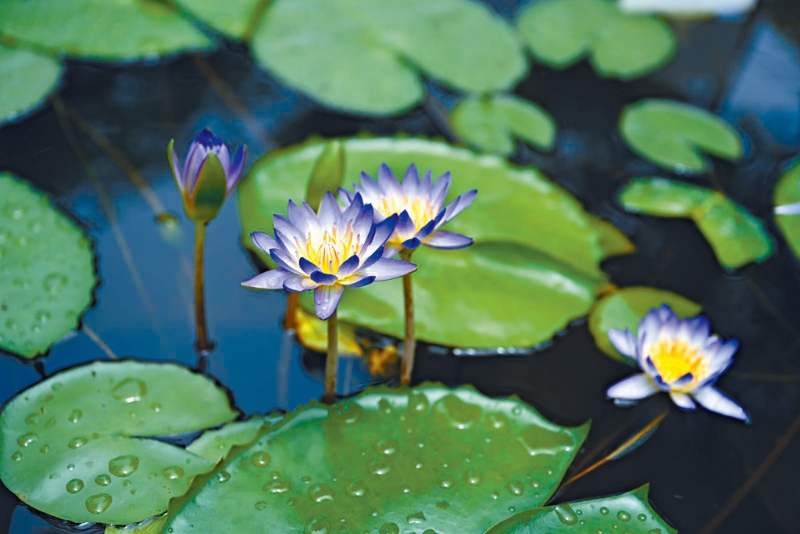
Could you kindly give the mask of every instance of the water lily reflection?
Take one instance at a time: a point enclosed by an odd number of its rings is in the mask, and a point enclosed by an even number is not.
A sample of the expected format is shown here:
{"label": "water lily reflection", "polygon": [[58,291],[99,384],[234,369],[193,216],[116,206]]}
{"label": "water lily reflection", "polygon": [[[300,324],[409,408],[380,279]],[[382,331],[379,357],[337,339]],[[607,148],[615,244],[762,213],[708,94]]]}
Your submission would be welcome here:
{"label": "water lily reflection", "polygon": [[709,410],[744,421],[750,421],[744,409],[713,386],[719,377],[733,362],[733,356],[739,346],[736,340],[725,341],[710,333],[708,320],[702,316],[680,320],[666,304],[658,308],[650,311],[640,323],[637,338],[628,330],[609,330],[609,339],[622,354],[635,360],[644,372],[625,379],[611,386],[607,391],[607,397],[620,400],[639,400],[661,391],[667,392],[675,404],[683,410],[695,410],[695,401]]}

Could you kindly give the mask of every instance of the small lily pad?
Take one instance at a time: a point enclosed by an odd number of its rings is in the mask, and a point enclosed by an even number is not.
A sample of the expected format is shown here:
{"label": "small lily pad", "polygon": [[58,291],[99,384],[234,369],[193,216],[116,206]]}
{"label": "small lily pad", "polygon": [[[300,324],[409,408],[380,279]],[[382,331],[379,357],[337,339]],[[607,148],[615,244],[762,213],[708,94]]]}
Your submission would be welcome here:
{"label": "small lily pad", "polygon": [[[774,204],[776,207],[800,202],[800,160],[792,163],[780,179],[776,186],[774,194]],[[800,258],[800,215],[786,214],[776,214],[775,219],[777,225],[796,257]]]}
{"label": "small lily pad", "polygon": [[617,291],[597,301],[589,316],[589,328],[598,347],[605,353],[613,358],[627,363],[631,363],[629,359],[620,354],[609,340],[608,335],[609,330],[614,329],[623,330],[627,328],[635,335],[640,322],[650,310],[654,309],[666,303],[681,318],[696,316],[701,310],[700,305],[684,297],[668,291],[647,287],[629,287]]}
{"label": "small lily pad", "polygon": [[208,379],[177,365],[120,361],[116,362],[95,362],[58,373],[17,395],[0,415],[0,480],[25,503],[50,515],[79,523],[90,522],[121,524],[134,523],[165,512],[170,499],[186,492],[195,476],[210,471],[216,462],[165,442],[146,438],[190,432],[221,424],[236,417],[225,392]]}
{"label": "small lily pad", "polygon": [[648,499],[648,485],[621,495],[552,506],[520,512],[489,529],[485,534],[572,534],[576,532],[617,532],[649,534],[674,534],[678,533],[650,506]]}
{"label": "small lily pad", "polygon": [[251,20],[258,12],[258,7],[264,0],[229,0],[222,2],[215,0],[176,0],[176,4],[204,23],[231,38],[238,39],[245,37],[245,32],[255,23]]}
{"label": "small lily pad", "polygon": [[459,137],[471,145],[483,151],[508,156],[516,150],[514,138],[519,138],[543,150],[551,150],[556,134],[556,127],[552,118],[537,105],[512,95],[496,95],[491,97],[469,97],[459,102],[453,110],[450,119],[453,128]]}
{"label": "small lily pad", "polygon": [[92,301],[96,280],[92,244],[82,231],[66,216],[54,207],[47,197],[24,182],[7,173],[0,173],[0,301],[0,348],[27,358],[32,358],[47,351],[51,345],[78,327],[80,317]]}
{"label": "small lily pad", "polygon": [[743,144],[739,133],[730,125],[720,118],[702,109],[679,102],[656,99],[650,99],[637,102],[626,107],[620,119],[620,131],[623,138],[633,151],[648,160],[662,167],[680,174],[694,174],[708,171],[708,162],[704,155],[706,153],[717,157],[735,161],[743,156]]}
{"label": "small lily pad", "polygon": [[229,531],[233,517],[238,532],[257,532],[267,524],[276,532],[331,532],[340,525],[348,532],[401,532],[410,527],[419,532],[430,529],[436,532],[481,532],[507,513],[508,507],[540,507],[554,492],[585,437],[589,427],[567,428],[552,424],[518,399],[489,399],[471,388],[449,389],[440,385],[426,384],[413,389],[371,388],[352,399],[330,406],[313,403],[289,415],[283,423],[265,433],[253,445],[218,468],[225,471],[224,480],[213,477],[172,518],[166,529],[174,534]]}
{"label": "small lily pad", "polygon": [[162,515],[145,521],[140,524],[135,524],[124,526],[107,525],[105,530],[105,534],[162,534],[164,525],[165,525],[168,519],[166,515]]}
{"label": "small lily pad", "polygon": [[383,115],[399,113],[419,103],[424,98],[423,74],[457,90],[476,92],[490,92],[508,89],[524,76],[528,68],[521,47],[511,28],[486,6],[468,0],[404,0],[400,2],[375,2],[371,0],[274,0],[257,27],[252,40],[253,55],[260,64],[290,85],[329,106],[355,112]]}
{"label": "small lily pad", "polygon": [[39,106],[57,85],[62,73],[62,65],[57,59],[28,50],[19,48],[10,48],[0,44],[0,77],[3,81],[0,85],[0,124],[17,119]]}
{"label": "small lily pad", "polygon": [[53,2],[49,0],[4,0],[0,16],[0,35],[17,40],[21,45],[39,48],[66,56],[90,59],[148,59],[186,50],[211,49],[214,43],[168,3],[149,0],[71,0],[67,2]]}
{"label": "small lily pad", "polygon": [[636,178],[620,193],[620,201],[627,211],[666,217],[685,217],[693,219],[701,232],[708,241],[715,253],[719,262],[728,269],[735,269],[749,263],[763,261],[771,255],[773,247],[772,241],[762,222],[742,207],[718,192],[684,183],[658,178]]}
{"label": "small lily pad", "polygon": [[[417,139],[359,139],[342,140],[346,156],[345,176],[357,176],[361,170],[374,174],[383,161],[400,173],[414,161],[423,172],[431,167],[435,176],[452,171],[451,197],[471,189],[480,190],[475,204],[448,224],[447,229],[474,237],[477,244],[461,251],[438,251],[422,247],[413,258],[421,267],[412,277],[417,298],[417,334],[423,340],[444,345],[489,348],[532,345],[546,341],[570,322],[588,312],[597,290],[607,281],[598,264],[606,255],[599,243],[599,227],[574,198],[533,169],[516,169],[500,158],[480,155],[442,143]],[[317,142],[271,154],[257,162],[238,190],[244,244],[252,249],[249,234],[256,230],[272,232],[271,214],[286,212],[286,199],[302,200],[315,163],[326,144]],[[400,281],[391,281],[346,291],[340,309],[340,319],[398,337],[403,337],[403,312]],[[548,308],[531,307],[529,302],[548,301]],[[272,265],[271,260],[262,254],[264,261]]]}
{"label": "small lily pad", "polygon": [[518,31],[534,57],[539,61],[556,68],[567,68],[587,56],[595,70],[603,76],[620,78],[625,80],[640,77],[666,64],[674,54],[676,47],[676,40],[669,26],[657,17],[627,14],[619,9],[614,2],[606,0],[544,0],[532,4],[521,11],[518,17]]}
{"label": "small lily pad", "polygon": [[610,222],[596,217],[592,217],[593,222],[598,232],[600,246],[603,253],[603,259],[615,256],[633,253],[636,249],[635,245],[630,241],[624,233],[623,233]]}
{"label": "small lily pad", "polygon": [[272,415],[267,417],[256,416],[244,421],[230,423],[218,429],[207,431],[186,447],[187,451],[202,457],[215,464],[227,456],[233,447],[251,443],[263,428],[276,424],[283,419],[283,415]]}

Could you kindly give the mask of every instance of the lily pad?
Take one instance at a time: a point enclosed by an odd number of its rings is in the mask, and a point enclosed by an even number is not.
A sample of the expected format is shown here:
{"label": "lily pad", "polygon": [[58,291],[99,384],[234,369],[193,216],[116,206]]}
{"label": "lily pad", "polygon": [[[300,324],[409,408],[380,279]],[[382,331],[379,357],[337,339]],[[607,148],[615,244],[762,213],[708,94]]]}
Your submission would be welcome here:
{"label": "lily pad", "polygon": [[708,241],[715,253],[719,262],[728,269],[735,269],[749,263],[763,261],[771,255],[773,247],[772,240],[761,221],[739,205],[718,192],[684,183],[658,178],[636,178],[620,193],[620,201],[627,211],[666,217],[685,217],[693,219],[701,232]]}
{"label": "lily pad", "polygon": [[[346,176],[357,176],[361,170],[374,174],[383,161],[399,172],[414,161],[422,171],[432,168],[436,176],[449,170],[453,173],[452,197],[471,188],[480,189],[475,204],[448,224],[447,229],[474,237],[477,244],[461,251],[419,250],[412,259],[422,266],[413,276],[417,307],[417,333],[422,340],[446,345],[491,348],[502,346],[528,346],[545,341],[570,322],[588,312],[597,289],[607,281],[598,264],[606,254],[599,244],[597,225],[574,198],[533,169],[516,169],[500,158],[483,156],[442,143],[418,139],[383,139],[343,139],[346,156]],[[302,200],[311,171],[325,143],[313,143],[271,154],[257,162],[239,189],[239,207],[245,245],[253,249],[249,236],[255,230],[272,232],[271,214],[286,212],[286,199]],[[339,309],[341,319],[402,338],[403,312],[399,281],[382,283],[346,292]],[[547,311],[529,304],[542,299],[549,303]]]}
{"label": "lily pad", "polygon": [[243,38],[248,29],[254,24],[253,17],[258,14],[258,6],[264,3],[264,0],[229,0],[222,2],[215,0],[175,0],[177,5],[190,13],[204,23],[230,38],[239,39]]}
{"label": "lily pad", "polygon": [[599,244],[603,253],[603,259],[615,256],[633,253],[636,249],[635,245],[630,241],[624,233],[623,233],[610,222],[596,217],[591,217],[599,235]]}
{"label": "lily pad", "polygon": [[96,282],[93,249],[90,241],[70,219],[54,207],[47,197],[24,182],[7,173],[0,173],[0,281],[0,348],[27,358],[32,358],[47,351],[51,345],[78,327],[80,316],[91,303]]}
{"label": "lily pad", "polygon": [[679,102],[656,99],[646,99],[627,106],[620,119],[620,131],[623,138],[633,151],[648,160],[662,167],[680,174],[694,174],[708,171],[708,162],[704,155],[708,154],[733,161],[740,159],[743,154],[743,145],[741,137],[733,127],[720,118],[702,109]]}
{"label": "lily pad", "polygon": [[105,534],[162,534],[164,525],[165,525],[168,519],[166,515],[162,515],[143,522],[139,524],[135,524],[124,526],[120,526],[108,525],[105,530]]}
{"label": "lily pad", "polygon": [[617,532],[649,534],[676,534],[677,532],[666,523],[650,505],[648,501],[648,485],[621,495],[552,506],[520,512],[489,529],[485,534],[572,534],[576,532]]}
{"label": "lily pad", "polygon": [[623,330],[627,328],[633,333],[637,333],[639,323],[649,311],[667,303],[680,318],[691,317],[696,315],[702,310],[700,305],[684,297],[668,291],[647,287],[628,287],[615,292],[598,300],[589,316],[589,328],[599,349],[614,359],[628,363],[632,363],[629,359],[620,354],[609,340],[608,335],[609,330],[614,329]]}
{"label": "lily pad", "polygon": [[666,64],[673,57],[676,47],[676,40],[669,26],[657,17],[627,14],[619,9],[614,1],[603,0],[545,0],[531,4],[518,15],[518,30],[523,40],[537,60],[556,68],[567,68],[586,56],[596,71],[603,76],[620,78],[626,80],[642,76]]}
{"label": "lily pad", "polygon": [[91,59],[149,59],[186,50],[211,49],[215,43],[167,3],[150,0],[71,0],[67,2],[53,2],[49,0],[4,0],[0,16],[0,35],[17,40],[21,45],[39,48],[66,56]]}
{"label": "lily pad", "polygon": [[405,0],[401,2],[375,2],[371,0],[274,0],[257,27],[251,43],[254,56],[259,63],[287,83],[329,106],[355,112],[383,115],[397,114],[419,103],[424,98],[423,74],[457,90],[473,92],[490,92],[508,89],[526,74],[527,64],[520,45],[511,28],[488,7],[468,0]]}
{"label": "lily pad", "polygon": [[537,105],[512,95],[498,95],[490,97],[469,97],[459,102],[453,110],[450,119],[453,128],[459,137],[471,145],[483,151],[503,155],[511,155],[516,149],[514,138],[519,138],[541,149],[548,150],[552,148],[556,134],[556,127],[552,118]]}
{"label": "lily pad", "polygon": [[0,44],[0,79],[4,80],[0,86],[0,124],[17,119],[39,106],[57,85],[62,73],[62,64],[54,58],[24,49],[7,47]]}
{"label": "lily pad", "polygon": [[539,507],[552,495],[585,437],[589,427],[565,428],[552,424],[518,399],[490,399],[470,388],[449,389],[439,385],[427,384],[413,389],[370,388],[354,398],[332,406],[313,403],[288,416],[283,423],[261,436],[251,447],[226,462],[224,481],[213,478],[174,515],[167,527],[170,533],[224,532],[233,527],[242,532],[257,532],[267,524],[276,532],[332,532],[338,525],[348,532],[404,532],[409,528],[439,532],[482,532],[512,507]]}
{"label": "lily pad", "polygon": [[[776,207],[800,202],[800,160],[792,163],[780,179],[776,186],[774,194],[774,204]],[[775,219],[777,225],[796,257],[800,258],[800,215],[782,214],[776,214]]]}
{"label": "lily pad", "polygon": [[271,415],[266,417],[255,416],[245,421],[234,422],[225,425],[219,429],[207,431],[186,447],[187,451],[202,457],[215,464],[226,457],[233,447],[247,444],[253,441],[264,428],[278,423],[283,419],[283,415]]}
{"label": "lily pad", "polygon": [[58,373],[19,394],[5,407],[0,417],[0,480],[25,503],[50,515],[79,523],[88,522],[123,524],[134,523],[165,512],[171,498],[185,493],[196,475],[210,471],[216,463],[163,441],[145,438],[190,432],[218,425],[236,417],[225,392],[208,379],[177,365],[120,361],[116,362],[95,362]]}

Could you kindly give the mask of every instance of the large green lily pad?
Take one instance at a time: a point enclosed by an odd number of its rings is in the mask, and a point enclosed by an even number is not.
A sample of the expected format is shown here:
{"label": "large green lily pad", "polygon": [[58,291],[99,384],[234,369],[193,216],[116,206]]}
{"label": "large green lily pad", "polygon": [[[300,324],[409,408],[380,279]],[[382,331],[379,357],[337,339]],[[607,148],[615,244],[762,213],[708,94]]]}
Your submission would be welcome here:
{"label": "large green lily pad", "polygon": [[7,47],[0,44],[0,77],[3,81],[0,85],[0,124],[17,119],[39,106],[47,96],[57,85],[62,73],[62,64],[54,58],[24,49]]}
{"label": "large green lily pad", "polygon": [[657,17],[627,14],[620,10],[613,1],[606,0],[544,0],[532,4],[521,11],[518,17],[518,31],[534,57],[539,61],[556,68],[567,68],[586,56],[596,71],[603,76],[630,79],[644,75],[666,64],[674,54],[676,47],[676,40],[669,26]]}
{"label": "large green lily pad", "polygon": [[490,399],[470,388],[449,389],[439,385],[428,384],[412,389],[372,388],[349,400],[330,406],[313,403],[288,416],[286,421],[265,433],[250,447],[220,466],[223,477],[214,477],[174,515],[166,529],[172,534],[203,532],[257,532],[267,524],[276,532],[481,532],[507,513],[509,507],[539,507],[552,495],[586,435],[589,427],[565,428],[550,423],[518,399]]}
{"label": "large green lily pad", "polygon": [[71,220],[53,206],[47,197],[24,182],[7,173],[0,173],[0,348],[27,358],[46,352],[52,344],[77,328],[80,316],[91,303],[96,282],[92,243]]}
{"label": "large green lily pad", "polygon": [[550,115],[533,103],[512,95],[496,95],[491,97],[469,97],[459,102],[453,110],[450,119],[453,129],[461,139],[483,151],[503,155],[511,155],[515,150],[514,137],[519,138],[541,149],[548,150],[552,148],[556,134],[556,126]]}
{"label": "large green lily pad", "polygon": [[218,425],[236,417],[225,392],[208,379],[177,365],[120,361],[116,362],[95,362],[56,374],[19,394],[5,407],[0,417],[0,480],[26,504],[56,517],[80,523],[89,522],[128,524],[165,512],[170,499],[186,492],[195,476],[210,471],[216,462],[165,442],[146,438],[190,432]]}
{"label": "large green lily pad", "polygon": [[489,529],[485,534],[573,534],[578,532],[593,533],[612,533],[616,532],[634,534],[676,534],[677,532],[666,523],[650,505],[648,501],[648,485],[621,495],[552,506],[520,512]]}
{"label": "large green lily pad", "polygon": [[763,261],[771,255],[773,247],[772,241],[762,222],[742,207],[718,192],[684,183],[658,178],[636,178],[620,193],[620,201],[627,211],[665,217],[682,217],[691,218],[708,241],[715,253],[719,262],[728,269],[735,269],[749,263]]}
{"label": "large green lily pad", "polygon": [[[774,204],[776,207],[800,202],[800,160],[793,162],[781,177],[776,186],[774,193]],[[800,258],[800,215],[782,214],[776,214],[775,219],[777,225],[796,257]]]}
{"label": "large green lily pad", "polygon": [[401,2],[376,2],[372,0],[274,0],[257,27],[251,42],[254,56],[259,63],[287,83],[329,106],[355,112],[385,115],[399,113],[419,103],[425,94],[421,73],[460,91],[489,92],[508,89],[526,74],[527,63],[519,43],[510,27],[488,7],[469,0],[405,0]]}
{"label": "large green lily pad", "polygon": [[630,359],[620,354],[609,340],[608,335],[609,330],[614,329],[623,330],[627,328],[635,335],[640,322],[650,310],[666,304],[681,318],[696,316],[702,310],[700,305],[680,295],[667,291],[649,287],[628,287],[615,292],[598,300],[589,316],[589,327],[597,345],[602,351],[617,360],[633,364]]}
{"label": "large green lily pad", "polygon": [[[607,252],[599,245],[599,226],[569,194],[532,169],[516,169],[500,158],[483,156],[442,143],[418,139],[351,139],[342,141],[346,155],[346,176],[357,177],[362,169],[374,175],[383,161],[400,174],[414,161],[423,172],[432,167],[435,177],[449,170],[453,175],[450,198],[474,188],[480,191],[474,204],[445,227],[474,237],[477,244],[461,251],[418,250],[412,259],[422,267],[413,275],[418,337],[433,343],[470,347],[529,346],[547,340],[570,321],[588,312],[598,288],[607,280],[598,265]],[[256,163],[238,191],[244,244],[252,249],[249,234],[257,230],[272,232],[272,213],[286,213],[286,199],[302,200],[314,165],[325,144],[317,142],[271,154]],[[384,282],[346,291],[340,309],[340,318],[402,338],[403,312],[399,282]],[[547,300],[547,310],[530,304]]]}
{"label": "large green lily pad", "polygon": [[662,167],[681,174],[692,174],[705,172],[708,168],[708,162],[704,155],[706,153],[717,157],[735,161],[743,156],[743,144],[740,136],[734,128],[722,119],[702,109],[679,102],[656,99],[647,99],[628,105],[622,113],[619,127],[623,138],[633,151],[648,160]]}
{"label": "large green lily pad", "polygon": [[213,48],[213,41],[165,2],[150,0],[72,0],[65,2],[53,2],[49,0],[4,0],[0,14],[0,35],[14,39],[22,45],[39,48],[66,56],[93,59],[148,59],[189,49],[194,50]]}

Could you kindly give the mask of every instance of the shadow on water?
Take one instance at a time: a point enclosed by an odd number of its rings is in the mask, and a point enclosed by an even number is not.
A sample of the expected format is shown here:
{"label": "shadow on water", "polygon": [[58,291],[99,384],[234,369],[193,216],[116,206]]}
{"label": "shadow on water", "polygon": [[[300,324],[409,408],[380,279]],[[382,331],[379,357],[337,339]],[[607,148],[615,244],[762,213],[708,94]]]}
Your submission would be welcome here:
{"label": "shadow on water", "polygon": [[[800,152],[800,62],[798,58],[800,15],[790,1],[767,3],[751,18],[678,24],[681,43],[676,60],[660,72],[630,84],[598,78],[585,62],[563,72],[535,65],[515,93],[541,104],[558,122],[559,136],[554,151],[541,154],[521,145],[515,163],[537,166],[580,199],[589,211],[613,222],[637,244],[637,254],[608,260],[603,267],[617,286],[650,285],[674,291],[702,304],[718,332],[741,339],[735,367],[722,378],[722,388],[747,407],[754,419],[750,427],[706,412],[680,413],[662,396],[647,399],[635,408],[621,409],[605,400],[605,387],[631,371],[599,353],[584,321],[578,321],[546,348],[529,355],[459,358],[446,351],[423,348],[415,370],[414,381],[439,380],[449,384],[473,384],[488,395],[518,394],[555,422],[573,425],[592,418],[593,430],[577,462],[586,464],[602,456],[665,409],[670,413],[646,445],[569,485],[556,499],[566,501],[625,491],[650,481],[652,500],[661,513],[685,533],[717,526],[719,532],[796,532],[794,480],[800,477],[800,438],[792,439],[800,409],[800,269],[771,219],[772,189],[785,163]],[[375,120],[332,112],[291,91],[255,67],[242,47],[224,43],[216,53],[200,57],[185,56],[154,65],[117,67],[70,61],[59,99],[90,126],[94,136],[71,118],[72,142],[53,104],[22,123],[0,129],[0,168],[18,173],[49,193],[87,225],[96,245],[101,279],[96,304],[83,318],[85,329],[59,342],[41,363],[46,375],[81,362],[113,356],[172,360],[194,367],[191,269],[193,227],[186,220],[164,156],[165,143],[173,137],[180,149],[203,127],[250,147],[252,161],[273,148],[300,142],[312,135],[333,136],[407,133],[435,137],[446,135],[440,122],[421,106],[400,117]],[[746,139],[747,155],[738,165],[714,160],[714,173],[696,183],[720,189],[764,220],[776,241],[776,253],[762,264],[727,273],[718,265],[709,246],[691,222],[633,216],[622,211],[614,198],[630,176],[672,176],[631,155],[615,129],[622,106],[644,97],[673,98],[709,108],[734,121]],[[285,298],[281,293],[254,294],[238,286],[256,271],[240,243],[235,202],[229,202],[208,230],[206,275],[209,328],[219,348],[207,361],[207,372],[233,391],[238,408],[247,414],[293,408],[321,395],[322,356],[300,351],[280,330]],[[64,532],[20,505],[5,488],[0,488],[0,533]],[[41,378],[35,367],[4,356],[0,360],[0,403]],[[343,360],[341,370],[355,389],[371,380],[360,361]],[[497,0],[492,3],[503,16],[514,16],[517,1]],[[145,195],[131,180],[130,169],[137,171],[153,195]],[[153,205],[181,216],[158,223]],[[454,99],[444,88],[431,87],[446,106]],[[122,165],[101,139],[124,155]]]}

